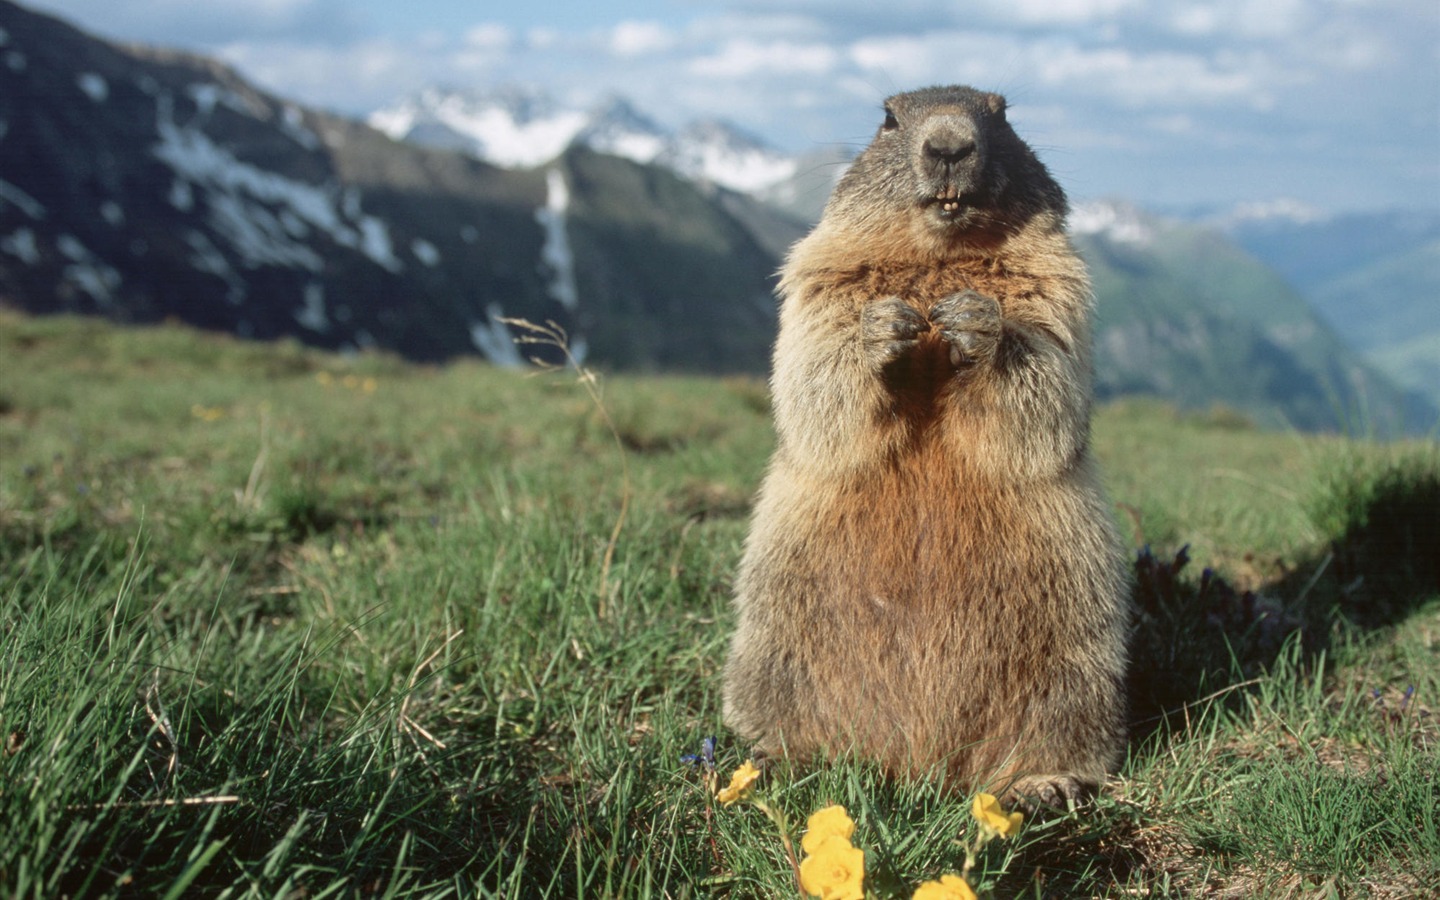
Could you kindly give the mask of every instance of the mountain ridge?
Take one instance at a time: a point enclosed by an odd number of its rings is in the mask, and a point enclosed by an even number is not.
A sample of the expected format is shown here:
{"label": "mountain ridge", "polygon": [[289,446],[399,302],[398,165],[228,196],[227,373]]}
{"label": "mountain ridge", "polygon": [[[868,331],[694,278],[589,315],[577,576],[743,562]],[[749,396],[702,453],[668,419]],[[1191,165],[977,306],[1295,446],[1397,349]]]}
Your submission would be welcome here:
{"label": "mountain ridge", "polygon": [[[130,322],[178,321],[259,339],[290,337],[330,349],[381,347],[426,362],[479,353],[499,365],[522,362],[506,318],[553,321],[568,331],[575,353],[600,366],[641,371],[765,372],[776,323],[775,276],[787,249],[809,226],[755,196],[685,176],[659,160],[640,162],[571,140],[544,164],[506,168],[461,152],[396,140],[362,122],[323,113],[256,89],[227,66],[183,53],[121,47],[0,0],[0,192],[0,303],[34,313],[76,312]],[[1076,204],[1073,232],[1093,271],[1100,300],[1096,335],[1098,387],[1102,397],[1151,392],[1186,406],[1228,405],[1264,424],[1348,428],[1368,395],[1413,421],[1434,422],[1434,410],[1403,397],[1366,369],[1273,273],[1218,232],[1168,222],[1130,207]],[[809,182],[794,196],[817,208],[844,164],[844,153],[796,169]],[[643,131],[644,114],[611,103],[611,142]],[[531,117],[546,114],[543,99],[532,98]]]}
{"label": "mountain ridge", "polygon": [[676,130],[667,130],[619,95],[609,94],[587,107],[564,106],[539,87],[510,83],[488,89],[428,88],[371,113],[366,122],[396,139],[457,150],[505,168],[532,168],[545,165],[576,144],[644,164],[659,163],[688,178],[748,193],[766,191],[795,176],[798,160],[734,125],[717,119],[697,119]]}
{"label": "mountain ridge", "polygon": [[[126,48],[89,36],[55,19],[0,0],[0,21],[9,65],[0,66],[0,123],[25,122],[0,136],[0,302],[31,312],[80,312],[140,323],[168,317],[257,339],[290,335],[326,348],[381,346],[424,361],[480,352],[500,363],[514,359],[495,338],[501,315],[558,321],[607,365],[752,372],[764,367],[773,320],[774,249],[783,221],[748,197],[727,198],[745,217],[736,217],[696,187],[668,172],[645,170],[642,212],[668,225],[641,236],[656,259],[618,276],[593,247],[620,226],[618,204],[594,200],[609,193],[605,179],[636,178],[629,162],[592,166],[581,149],[567,152],[542,169],[511,172],[464,155],[396,142],[366,125],[299,106],[255,88],[226,66],[187,54]],[[680,223],[731,249],[729,259],[690,259],[685,273],[662,266]],[[567,302],[560,284],[567,260],[578,297],[603,296],[611,288],[640,292],[628,307],[598,309]],[[675,335],[703,342],[699,321],[744,343],[731,359],[703,349],[675,353]],[[767,224],[763,243],[742,220]],[[624,342],[585,333],[601,325]],[[711,295],[699,299],[690,285],[708,284]]]}

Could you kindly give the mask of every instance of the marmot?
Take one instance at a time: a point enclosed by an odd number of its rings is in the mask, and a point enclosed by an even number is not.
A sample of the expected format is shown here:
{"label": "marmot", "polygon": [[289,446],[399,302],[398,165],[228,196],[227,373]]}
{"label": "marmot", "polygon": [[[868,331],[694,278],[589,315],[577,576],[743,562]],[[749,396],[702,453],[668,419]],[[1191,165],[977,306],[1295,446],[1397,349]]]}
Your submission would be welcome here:
{"label": "marmot", "polygon": [[792,248],[782,272],[780,329],[774,351],[772,385],[777,446],[756,502],[733,601],[739,618],[725,670],[724,718],[763,753],[801,758],[854,754],[898,775],[944,774],[954,786],[986,786],[1013,799],[1055,805],[1092,794],[1123,755],[1129,597],[1128,569],[1090,452],[1091,364],[1089,317],[1093,303],[1087,273],[1064,232],[1065,193],[1006,121],[1004,97],[959,86],[927,88],[889,98],[881,128],[839,182],[815,229]]}

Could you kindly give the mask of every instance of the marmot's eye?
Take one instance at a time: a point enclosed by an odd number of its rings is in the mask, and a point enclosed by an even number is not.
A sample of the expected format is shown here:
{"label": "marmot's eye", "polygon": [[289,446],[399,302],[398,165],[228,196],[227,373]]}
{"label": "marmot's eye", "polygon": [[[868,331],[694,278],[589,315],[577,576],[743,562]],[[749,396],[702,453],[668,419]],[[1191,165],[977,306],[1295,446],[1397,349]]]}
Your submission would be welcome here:
{"label": "marmot's eye", "polygon": [[884,121],[882,125],[882,130],[891,131],[898,129],[899,123],[895,115],[886,109]]}

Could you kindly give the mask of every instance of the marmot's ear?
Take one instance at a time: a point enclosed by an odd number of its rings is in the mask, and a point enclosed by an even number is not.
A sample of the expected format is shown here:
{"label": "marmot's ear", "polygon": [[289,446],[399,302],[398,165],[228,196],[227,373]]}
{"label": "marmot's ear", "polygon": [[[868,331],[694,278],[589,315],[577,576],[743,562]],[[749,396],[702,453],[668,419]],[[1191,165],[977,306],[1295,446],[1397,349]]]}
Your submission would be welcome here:
{"label": "marmot's ear", "polygon": [[996,93],[986,93],[985,98],[986,104],[990,112],[997,115],[1003,116],[1006,106],[1006,101],[1004,97]]}

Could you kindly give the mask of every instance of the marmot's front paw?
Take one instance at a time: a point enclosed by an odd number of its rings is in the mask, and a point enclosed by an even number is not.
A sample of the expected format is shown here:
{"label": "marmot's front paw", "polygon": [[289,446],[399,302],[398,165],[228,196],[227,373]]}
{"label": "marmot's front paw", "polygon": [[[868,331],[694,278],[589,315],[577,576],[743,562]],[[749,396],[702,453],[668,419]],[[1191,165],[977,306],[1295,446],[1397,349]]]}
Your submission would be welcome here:
{"label": "marmot's front paw", "polygon": [[950,346],[950,362],[957,367],[967,367],[993,359],[998,348],[1001,335],[1001,318],[999,302],[973,290],[967,289],[943,299],[930,310],[929,319],[940,329],[940,333]]}
{"label": "marmot's front paw", "polygon": [[919,336],[930,330],[930,323],[923,314],[898,297],[870,303],[863,308],[861,315],[861,336],[868,355],[880,366],[897,358],[918,343]]}

